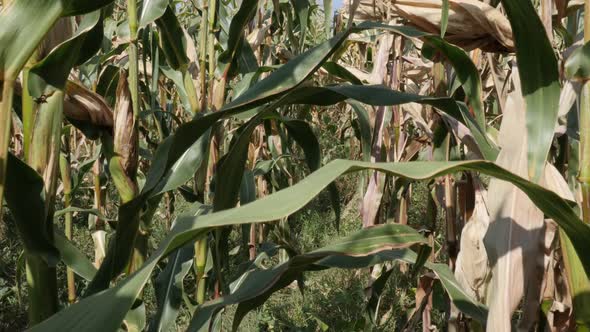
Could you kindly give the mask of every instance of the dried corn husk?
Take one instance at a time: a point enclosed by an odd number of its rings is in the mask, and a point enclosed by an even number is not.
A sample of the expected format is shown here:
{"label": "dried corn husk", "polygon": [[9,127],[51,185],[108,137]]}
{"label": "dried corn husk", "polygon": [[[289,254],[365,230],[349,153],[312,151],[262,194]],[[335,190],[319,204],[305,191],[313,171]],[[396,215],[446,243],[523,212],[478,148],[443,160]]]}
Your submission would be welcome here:
{"label": "dried corn husk", "polygon": [[92,233],[92,237],[94,244],[94,258],[95,256],[94,267],[99,268],[106,256],[106,232],[103,230],[98,230]]}
{"label": "dried corn husk", "polygon": [[457,257],[455,273],[457,280],[468,294],[480,302],[484,302],[485,298],[487,284],[490,276],[490,270],[487,253],[483,241],[490,222],[490,218],[484,198],[483,192],[479,189],[476,193],[474,210],[471,217],[464,227],[461,233],[460,251]]}
{"label": "dried corn husk", "polygon": [[66,94],[64,102],[64,113],[67,118],[72,119],[96,126],[108,128],[112,128],[113,124],[113,115],[111,110],[101,96],[83,86],[83,85],[75,81],[69,80],[66,86]]}
{"label": "dried corn husk", "polygon": [[114,152],[120,158],[119,162],[126,176],[130,179],[134,179],[136,175],[138,162],[138,131],[133,112],[131,100],[131,96],[127,80],[127,73],[122,69],[117,89],[117,99],[115,107],[114,122]]}
{"label": "dried corn husk", "polygon": [[[65,93],[63,111],[65,116],[70,120],[77,121],[86,125],[101,127],[108,131],[112,130],[113,124],[113,116],[112,111],[101,96],[87,88],[77,81],[72,80],[68,80]],[[20,81],[15,82],[15,94],[22,97],[22,85]]]}

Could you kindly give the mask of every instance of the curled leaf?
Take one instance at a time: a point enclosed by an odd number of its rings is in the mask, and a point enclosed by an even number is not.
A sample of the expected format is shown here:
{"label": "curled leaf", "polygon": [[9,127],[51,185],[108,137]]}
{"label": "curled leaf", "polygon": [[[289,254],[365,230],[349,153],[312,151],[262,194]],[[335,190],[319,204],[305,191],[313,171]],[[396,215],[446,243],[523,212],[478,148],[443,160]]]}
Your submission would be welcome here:
{"label": "curled leaf", "polygon": [[89,126],[102,128],[110,131],[113,126],[113,116],[112,111],[101,96],[85,87],[78,82],[69,80],[66,85],[66,94],[64,102],[64,115],[78,127],[82,126],[86,127]]}
{"label": "curled leaf", "polygon": [[[446,29],[444,36],[447,41],[469,50],[479,48],[485,51],[499,52],[514,51],[514,45],[510,23],[500,11],[484,2],[473,0],[448,0],[449,8]],[[355,14],[355,18],[359,20],[384,20],[388,11],[393,11],[394,15],[402,18],[423,31],[439,35],[443,27],[443,1],[437,0],[362,0]],[[346,18],[350,8],[345,5],[342,11]]]}

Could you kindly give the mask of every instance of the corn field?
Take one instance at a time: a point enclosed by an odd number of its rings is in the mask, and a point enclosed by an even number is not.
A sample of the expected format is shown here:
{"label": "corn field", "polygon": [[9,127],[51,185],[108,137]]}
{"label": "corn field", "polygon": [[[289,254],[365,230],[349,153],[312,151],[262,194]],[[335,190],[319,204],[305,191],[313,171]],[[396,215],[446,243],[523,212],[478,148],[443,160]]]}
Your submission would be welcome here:
{"label": "corn field", "polygon": [[[26,326],[11,325],[6,302],[0,304],[1,329],[42,331],[247,331],[242,321],[286,289],[296,289],[295,297],[318,291],[305,282],[319,271],[356,270],[354,282],[363,288],[363,321],[345,330],[382,331],[387,317],[399,331],[590,331],[590,29],[590,0],[350,0],[343,3],[309,0],[0,0],[0,180],[1,224],[18,235],[20,257],[1,269],[16,270],[16,293],[29,312]],[[325,222],[340,235],[313,249],[302,251],[293,215],[318,200],[331,212]],[[414,296],[406,314],[392,313],[385,283],[402,274]],[[354,215],[358,231],[339,234],[344,212]],[[339,330],[315,322],[311,331]],[[419,215],[420,227],[408,221],[410,213]],[[181,312],[188,312],[185,323],[178,323]],[[418,198],[417,187],[427,192]],[[435,320],[436,309],[444,315]]]}

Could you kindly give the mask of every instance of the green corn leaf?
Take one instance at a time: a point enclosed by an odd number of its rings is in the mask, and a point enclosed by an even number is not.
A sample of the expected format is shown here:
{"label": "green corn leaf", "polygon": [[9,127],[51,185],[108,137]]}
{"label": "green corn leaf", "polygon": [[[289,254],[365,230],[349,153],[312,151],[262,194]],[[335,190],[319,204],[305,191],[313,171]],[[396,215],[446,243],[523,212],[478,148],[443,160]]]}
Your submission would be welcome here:
{"label": "green corn leaf", "polygon": [[380,85],[343,85],[341,86],[313,87],[303,87],[298,89],[287,95],[283,101],[286,104],[308,104],[328,106],[349,99],[353,99],[369,105],[378,106],[384,106],[397,105],[412,102],[427,104],[435,107],[458,120],[468,127],[477,143],[481,154],[486,160],[494,160],[498,154],[498,149],[492,141],[490,141],[484,131],[473,118],[464,104],[457,102],[450,98],[441,98],[422,96],[395,91]]}
{"label": "green corn leaf", "polygon": [[[112,3],[114,1],[112,0],[58,0],[54,2],[61,2],[63,6],[63,11],[62,16],[70,16],[86,14],[95,11]],[[36,1],[29,1],[30,2],[38,2]]]}
{"label": "green corn leaf", "polygon": [[410,27],[398,26],[393,26],[372,22],[364,22],[303,53],[279,68],[265,79],[258,82],[230,103],[225,105],[221,110],[237,110],[254,107],[273,99],[281,96],[299,85],[321,66],[336,50],[346,39],[350,33],[373,29],[383,30],[400,34],[409,38],[421,38],[434,47],[445,56],[457,71],[458,77],[469,98],[470,105],[473,109],[482,132],[485,133],[485,121],[483,113],[483,104],[481,98],[481,80],[475,66],[465,52],[459,48],[448,43],[438,36],[425,33]]}
{"label": "green corn leaf", "polygon": [[256,194],[255,177],[253,172],[249,170],[245,170],[240,189],[240,204],[242,205],[247,204],[256,200]]}
{"label": "green corn leaf", "polygon": [[[82,17],[82,19],[75,34],[76,35],[81,37],[83,32],[85,34],[84,41],[78,53],[77,60],[74,66],[81,66],[93,57],[101,48],[104,35],[104,19],[101,13],[101,9],[96,11],[89,13]],[[98,22],[91,28],[89,28],[95,20],[95,15],[99,15]]]}
{"label": "green corn leaf", "polygon": [[328,61],[322,65],[323,70],[324,69],[330,74],[345,80],[353,84],[359,85],[363,84],[361,80],[356,77],[356,76],[336,62]]}
{"label": "green corn leaf", "polygon": [[63,262],[77,274],[89,282],[95,275],[97,270],[83,252],[82,252],[61,233],[59,232],[54,232],[54,243],[60,254]]}
{"label": "green corn leaf", "polygon": [[89,297],[71,306],[31,329],[31,331],[59,330],[64,331],[109,331],[116,330],[134,301],[141,291],[159,261],[175,250],[189,242],[205,234],[215,227],[265,222],[286,217],[304,206],[329,184],[341,175],[369,169],[385,172],[393,176],[417,180],[428,179],[462,171],[480,172],[512,183],[520,189],[550,218],[556,222],[570,239],[586,270],[590,270],[590,256],[582,254],[590,251],[590,227],[581,221],[569,203],[553,192],[509,172],[489,161],[428,162],[384,163],[370,163],[357,161],[335,160],[310,175],[295,185],[240,207],[196,217],[189,216],[179,217],[177,225],[161,243],[158,249],[152,254],[141,268],[114,287]]}
{"label": "green corn leaf", "polygon": [[133,253],[133,245],[141,219],[137,217],[148,200],[145,195],[140,195],[127,203],[118,210],[118,221],[125,220],[124,226],[120,223],[114,238],[110,243],[108,252],[96,274],[87,287],[83,296],[87,297],[99,292],[109,287],[111,280],[125,269]]}
{"label": "green corn leaf", "polygon": [[152,165],[146,177],[146,182],[142,190],[145,194],[154,190],[154,188],[166,186],[161,182],[166,180],[166,176],[172,167],[177,163],[179,159],[183,157],[188,149],[192,147],[203,134],[207,133],[214,124],[225,115],[228,116],[228,113],[219,112],[215,112],[199,118],[195,119],[180,126],[173,135],[166,138],[158,147],[154,156]]}
{"label": "green corn leaf", "polygon": [[213,205],[216,212],[234,207],[237,203],[246,161],[251,137],[254,130],[264,119],[271,115],[270,109],[260,113],[247,122],[242,128],[235,142],[218,166],[216,173],[216,187]]}
{"label": "green corn leaf", "polygon": [[[244,39],[244,29],[254,16],[258,7],[258,0],[244,0],[241,5],[237,13],[233,17],[230,24],[228,35],[227,47],[224,52],[219,55],[218,64],[223,75],[227,75],[229,68],[232,63],[240,54],[243,47],[250,47]],[[245,64],[251,63],[248,60]]]}
{"label": "green corn leaf", "polygon": [[[190,244],[178,249],[170,255],[165,268],[158,275],[155,280],[155,289],[158,309],[149,326],[149,332],[169,331],[170,327],[174,325],[182,302],[183,290],[183,281],[185,277],[189,272],[193,264],[194,250],[194,246]],[[201,205],[197,205],[190,213],[195,216],[208,212],[208,207]]]}
{"label": "green corn leaf", "polygon": [[188,111],[191,110],[191,106],[187,91],[184,85],[183,73],[177,70],[175,70],[167,66],[159,65],[159,70],[168,78],[173,81],[177,89],[183,108]]}
{"label": "green corn leaf", "polygon": [[472,109],[479,127],[485,132],[486,125],[482,94],[482,85],[480,76],[477,68],[466,53],[460,48],[451,44],[447,43],[442,39],[437,36],[428,36],[423,38],[438,50],[449,62],[453,67],[457,76],[458,80],[461,84],[467,96],[470,108]]}
{"label": "green corn leaf", "polygon": [[312,172],[320,168],[322,159],[319,141],[308,122],[301,120],[283,118],[281,121],[287,130],[289,136],[293,138],[303,150],[307,164]]}
{"label": "green corn leaf", "polygon": [[79,213],[85,213],[94,215],[103,220],[110,221],[114,221],[114,219],[106,217],[106,216],[102,214],[99,210],[95,209],[89,209],[70,206],[70,207],[56,211],[54,214],[54,218],[57,218],[68,213],[78,212]]}
{"label": "green corn leaf", "polygon": [[153,189],[153,195],[161,194],[177,188],[184,184],[192,178],[197,170],[208,155],[210,140],[210,128],[194,143],[189,148],[179,159],[175,161],[173,165],[169,168],[164,176],[160,180],[156,188]]}
{"label": "green corn leaf", "polygon": [[45,35],[59,18],[63,16],[80,15],[92,12],[112,2],[112,0],[84,0],[80,1],[74,0],[57,0],[53,1],[37,0],[27,0],[25,1],[14,1],[0,12],[0,44],[4,48],[0,54],[0,80],[15,79],[25,63],[30,57]]}
{"label": "green corn leaf", "polygon": [[29,94],[34,98],[38,98],[43,94],[54,89],[64,90],[68,77],[73,66],[84,62],[97,52],[100,47],[103,36],[103,28],[100,11],[96,11],[84,16],[77,31],[73,36],[56,47],[42,60],[36,64],[30,69],[28,81]]}
{"label": "green corn leaf", "polygon": [[303,50],[305,43],[305,36],[307,31],[307,27],[309,18],[310,7],[311,5],[308,0],[292,0],[292,4],[297,16],[299,22],[300,32],[299,39],[300,37],[300,41],[299,50]]}
{"label": "green corn leaf", "polygon": [[139,21],[139,28],[143,28],[163,16],[167,9],[169,1],[167,0],[145,0],[142,7],[140,20]]}
{"label": "green corn leaf", "polygon": [[250,88],[222,108],[221,111],[235,111],[254,107],[281,96],[301,83],[317,70],[346,38],[346,34],[342,33],[337,36],[321,44],[294,58],[276,70],[266,78],[256,83]]}
{"label": "green corn leaf", "polygon": [[360,138],[362,150],[363,161],[370,161],[371,151],[372,138],[372,134],[369,116],[366,109],[361,103],[352,100],[348,102],[351,106],[356,115],[359,124]]}
{"label": "green corn leaf", "polygon": [[577,253],[570,240],[560,228],[559,232],[559,236],[562,248],[562,253],[564,257],[564,264],[567,272],[568,282],[568,286],[572,295],[574,314],[578,328],[585,327],[590,327],[590,281],[588,277],[588,273],[580,259],[579,253]]}
{"label": "green corn leaf", "polygon": [[464,291],[462,287],[455,278],[452,270],[451,270],[447,264],[426,262],[425,266],[433,271],[440,280],[445,290],[453,303],[461,312],[465,313],[485,326],[488,312],[486,307],[478,303],[474,303],[470,295]]}
{"label": "green corn leaf", "polygon": [[59,258],[59,252],[55,247],[53,243],[53,234],[48,232],[47,223],[47,219],[45,203],[45,190],[43,180],[36,171],[9,152],[7,166],[7,175],[5,189],[5,199],[9,209],[15,221],[20,238],[26,251],[30,254],[39,255],[50,265],[55,265]]}
{"label": "green corn leaf", "polygon": [[[472,131],[482,153],[488,159],[493,159],[497,152],[493,147],[480,132],[475,121],[469,117],[469,112],[452,99],[427,97],[394,91],[382,86],[332,86],[330,87],[299,88],[267,107],[257,115],[255,121],[250,120],[248,129],[250,133],[263,118],[269,115],[269,111],[279,106],[291,103],[313,103],[323,105],[329,105],[348,98],[356,99],[371,105],[397,105],[409,102],[416,102],[430,104],[455,116],[463,117]],[[165,177],[176,163],[197,140],[219,120],[246,111],[247,108],[230,108],[203,116],[180,126],[175,133],[162,142],[155,153],[154,160],[141,194],[132,201],[122,206],[120,210],[119,220],[125,220],[139,211],[144,201],[156,193],[161,193],[163,186],[162,181],[168,181]],[[216,211],[233,207],[237,202],[250,134],[242,132],[238,147],[234,146],[228,155],[233,162],[228,163],[222,162],[218,171],[218,187],[225,189],[216,193],[214,205]],[[105,262],[118,261],[115,265],[103,265],[89,287],[90,293],[106,287],[109,281],[124,269],[123,258],[130,256],[132,248],[130,240],[134,233],[130,228],[137,227],[135,223],[123,223],[124,231],[117,231],[118,246],[107,254]],[[335,189],[330,189],[332,200],[337,199]],[[191,172],[189,167],[180,176],[187,177]],[[179,181],[174,184],[181,186]],[[175,189],[170,185],[168,189]]]}
{"label": "green corn leaf", "polygon": [[[485,306],[477,302],[467,293],[462,288],[455,278],[452,271],[447,264],[427,262],[423,265],[434,272],[440,280],[449,297],[455,306],[464,313],[481,323],[485,324],[488,312]],[[351,268],[359,268],[391,261],[400,260],[408,263],[415,264],[419,259],[419,255],[409,249],[404,250],[384,251],[371,256],[352,258],[332,257],[326,258],[318,262],[317,265],[340,268],[344,267]]]}
{"label": "green corn leaf", "polygon": [[233,322],[232,330],[236,331],[242,319],[247,313],[263,304],[271,294],[283,288],[299,278],[302,272],[313,268],[313,264],[327,257],[336,256],[353,257],[366,256],[377,252],[394,249],[405,248],[415,244],[426,244],[426,239],[409,226],[398,224],[388,224],[364,229],[323,248],[304,254],[295,256],[285,263],[276,266],[265,270],[256,270],[247,272],[245,276],[239,277],[242,279],[239,286],[235,291],[228,295],[208,302],[198,307],[189,327],[188,331],[197,331],[210,321],[212,316],[219,310],[228,305],[239,303]]}
{"label": "green corn leaf", "polygon": [[448,24],[449,8],[449,0],[442,0],[441,15],[441,31],[440,35],[443,39],[446,32]]}
{"label": "green corn leaf", "polygon": [[[86,160],[80,164],[72,177],[72,183],[71,196],[75,196],[81,185],[84,177],[92,168],[98,157],[97,155],[93,157]],[[97,152],[101,150],[98,148]]]}
{"label": "green corn leaf", "polygon": [[248,73],[252,73],[257,71],[259,67],[257,61],[255,54],[250,45],[246,39],[242,39],[241,46],[241,50],[237,54],[238,72],[243,75]]}
{"label": "green corn leaf", "polygon": [[155,290],[158,303],[158,309],[150,325],[149,331],[154,332],[167,331],[175,324],[182,301],[183,284],[183,279],[189,272],[193,263],[194,249],[194,245],[190,244],[179,249],[170,255],[167,265],[164,269],[157,277],[155,281]]}
{"label": "green corn leaf", "polygon": [[[28,60],[45,35],[62,14],[63,10],[60,1],[50,1],[39,0],[35,1],[18,1],[12,2],[10,6],[2,10],[0,14],[0,43],[3,49],[0,53],[0,80],[15,79],[27,60]],[[30,24],[30,22],[35,22],[35,24]]]}
{"label": "green corn leaf", "polygon": [[[313,172],[320,168],[322,159],[320,144],[318,139],[307,121],[299,120],[294,120],[283,118],[281,120],[288,132],[290,137],[292,137],[303,150],[306,162],[312,173]],[[337,230],[339,230],[341,213],[340,204],[340,197],[338,189],[335,183],[331,183],[328,187],[331,202],[335,215],[335,225]]]}
{"label": "green corn leaf", "polygon": [[380,276],[370,284],[371,295],[366,306],[366,312],[373,326],[378,326],[378,311],[382,293],[385,289],[386,284],[395,268],[383,269]]}
{"label": "green corn leaf", "polygon": [[558,64],[552,47],[544,31],[544,27],[531,1],[507,0],[501,0],[512,27],[516,48],[516,53],[521,81],[521,88],[526,104],[528,159],[529,177],[537,182],[543,173],[544,167],[553,138],[559,107],[560,90]]}
{"label": "green corn leaf", "polygon": [[110,107],[114,107],[116,98],[116,90],[119,79],[120,69],[119,67],[111,65],[106,65],[103,69],[98,79],[97,87],[96,88],[96,92],[103,97]]}
{"label": "green corn leaf", "polygon": [[[356,118],[353,123],[353,128],[358,127],[355,130],[355,134],[359,140],[361,145],[362,159],[364,161],[369,162],[371,158],[373,133],[368,112],[364,105],[351,99],[347,101],[356,115]],[[359,179],[359,187],[364,189],[368,181],[369,172],[363,172]]]}
{"label": "green corn leaf", "polygon": [[186,45],[187,41],[185,40],[184,33],[172,8],[168,7],[163,15],[155,21],[159,30],[161,46],[168,63],[172,69],[181,71],[183,74],[188,68],[189,60],[186,54]]}

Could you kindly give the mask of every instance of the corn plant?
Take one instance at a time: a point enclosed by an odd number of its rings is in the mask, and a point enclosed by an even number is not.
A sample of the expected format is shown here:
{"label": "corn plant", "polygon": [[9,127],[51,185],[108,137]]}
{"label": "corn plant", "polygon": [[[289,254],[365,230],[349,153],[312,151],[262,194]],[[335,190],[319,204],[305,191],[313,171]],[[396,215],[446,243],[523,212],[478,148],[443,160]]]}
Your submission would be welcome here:
{"label": "corn plant", "polygon": [[[6,202],[3,219],[13,221],[22,243],[27,290],[28,328],[33,331],[100,331],[237,330],[248,313],[258,310],[273,294],[293,285],[306,292],[305,276],[327,269],[356,269],[367,276],[364,324],[350,329],[381,329],[384,313],[384,286],[395,271],[415,281],[415,307],[407,317],[392,317],[405,330],[500,331],[521,330],[584,331],[590,328],[590,98],[589,73],[590,1],[472,0],[352,1],[334,13],[331,0],[318,3],[308,0],[142,0],[3,0],[0,15],[0,199]],[[288,219],[319,195],[328,196],[336,230],[340,228],[343,204],[358,196],[355,214],[361,229],[310,251],[302,251]],[[419,182],[426,188],[424,230],[408,222]],[[73,223],[87,215],[95,256],[80,248]],[[447,304],[443,326],[433,327],[433,295],[442,286]],[[338,136],[349,147],[347,159],[334,158],[336,145],[324,142]],[[358,191],[352,194],[338,187],[343,175],[354,175]],[[181,309],[190,312],[187,326],[176,326]],[[229,243],[239,237],[238,262]],[[165,235],[156,243],[154,233],[164,227]],[[56,271],[66,265],[64,284]],[[147,288],[155,288],[155,300],[147,296]],[[176,211],[179,200],[190,207]],[[265,250],[270,242],[279,250]]]}

